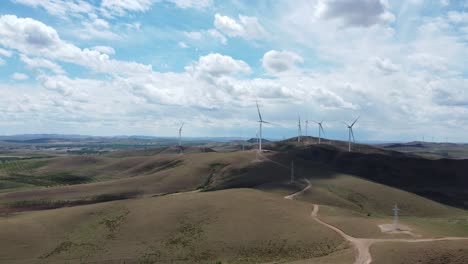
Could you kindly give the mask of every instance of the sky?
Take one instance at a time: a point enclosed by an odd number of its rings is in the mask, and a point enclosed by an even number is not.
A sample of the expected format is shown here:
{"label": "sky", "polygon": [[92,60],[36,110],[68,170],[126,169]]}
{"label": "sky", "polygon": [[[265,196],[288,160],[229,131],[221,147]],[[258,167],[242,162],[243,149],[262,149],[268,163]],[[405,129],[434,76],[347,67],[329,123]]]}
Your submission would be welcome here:
{"label": "sky", "polygon": [[383,140],[410,141],[414,140],[468,142],[468,10],[468,0],[315,0],[275,1],[158,0],[6,0],[0,3],[0,135],[43,133],[80,134],[104,136],[123,135],[176,136],[181,123],[185,123],[183,134],[188,137],[255,137],[258,127],[257,101],[260,107],[263,119],[273,124],[264,126],[264,138],[282,138],[296,136],[299,115],[302,123],[302,134],[317,136],[318,128],[314,121],[323,121],[326,138],[347,139],[348,133],[344,122],[350,123],[360,116],[353,130],[357,141]]}

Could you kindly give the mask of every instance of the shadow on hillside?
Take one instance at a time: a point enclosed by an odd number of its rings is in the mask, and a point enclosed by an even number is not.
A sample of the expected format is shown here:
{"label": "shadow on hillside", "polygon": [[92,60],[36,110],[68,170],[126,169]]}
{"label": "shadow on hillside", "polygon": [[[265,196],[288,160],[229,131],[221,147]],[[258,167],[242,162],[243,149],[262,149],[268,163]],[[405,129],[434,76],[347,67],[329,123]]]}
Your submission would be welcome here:
{"label": "shadow on hillside", "polygon": [[[362,178],[410,192],[447,205],[461,208],[468,209],[468,178],[466,174],[468,170],[468,160],[457,160],[445,159],[433,160],[391,151],[373,153],[345,152],[331,146],[323,145],[318,146],[311,146],[301,149],[294,150],[292,155],[301,161],[301,165],[308,169],[316,167],[322,168],[322,172],[318,177],[332,177],[336,172],[351,174]],[[311,177],[315,177],[312,173]]]}
{"label": "shadow on hillside", "polygon": [[252,188],[268,184],[284,184],[290,181],[291,173],[290,164],[294,159],[296,178],[330,178],[342,173],[354,175],[371,181],[413,193],[432,200],[451,206],[468,209],[468,177],[466,173],[468,169],[468,160],[457,160],[443,159],[435,160],[422,158],[414,155],[377,148],[372,146],[355,144],[356,152],[347,152],[345,143],[341,142],[330,144],[301,145],[293,141],[282,141],[268,144],[264,147],[275,152],[262,154],[267,158],[262,158],[262,162],[254,162],[245,168],[225,170],[219,177],[204,189],[207,190],[215,190],[231,188]]}

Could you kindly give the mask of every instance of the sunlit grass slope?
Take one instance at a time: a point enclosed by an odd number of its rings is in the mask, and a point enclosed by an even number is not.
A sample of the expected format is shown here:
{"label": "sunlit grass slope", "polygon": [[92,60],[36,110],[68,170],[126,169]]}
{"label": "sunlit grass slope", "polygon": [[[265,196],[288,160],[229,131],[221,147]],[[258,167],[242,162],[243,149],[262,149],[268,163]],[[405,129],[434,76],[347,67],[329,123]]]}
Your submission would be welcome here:
{"label": "sunlit grass slope", "polygon": [[312,259],[343,250],[348,246],[336,233],[318,224],[310,218],[311,206],[307,203],[287,200],[265,192],[247,189],[236,189],[212,192],[187,193],[112,202],[58,209],[23,213],[0,218],[0,235],[1,239],[0,263],[87,263],[114,260],[110,263],[149,263],[214,263],[218,261],[225,263],[262,263],[260,262]]}

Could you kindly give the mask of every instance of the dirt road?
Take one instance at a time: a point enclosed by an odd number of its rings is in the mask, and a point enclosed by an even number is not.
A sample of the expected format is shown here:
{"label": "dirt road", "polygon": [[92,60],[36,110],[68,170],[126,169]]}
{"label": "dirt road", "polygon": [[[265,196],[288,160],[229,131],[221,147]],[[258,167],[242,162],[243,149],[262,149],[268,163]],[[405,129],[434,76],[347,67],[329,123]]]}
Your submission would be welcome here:
{"label": "dirt road", "polygon": [[[371,245],[375,243],[392,242],[405,242],[409,243],[428,242],[436,241],[457,240],[468,240],[468,237],[445,237],[437,238],[415,239],[387,239],[357,238],[353,237],[347,234],[342,230],[334,226],[323,221],[318,218],[319,205],[313,203],[313,210],[311,216],[315,221],[333,230],[343,237],[343,238],[351,243],[357,252],[354,264],[370,264],[372,261],[372,257],[369,250]],[[308,185],[302,190],[290,195],[283,198],[292,200],[297,196],[302,194],[306,191],[311,188],[311,183],[306,179]]]}

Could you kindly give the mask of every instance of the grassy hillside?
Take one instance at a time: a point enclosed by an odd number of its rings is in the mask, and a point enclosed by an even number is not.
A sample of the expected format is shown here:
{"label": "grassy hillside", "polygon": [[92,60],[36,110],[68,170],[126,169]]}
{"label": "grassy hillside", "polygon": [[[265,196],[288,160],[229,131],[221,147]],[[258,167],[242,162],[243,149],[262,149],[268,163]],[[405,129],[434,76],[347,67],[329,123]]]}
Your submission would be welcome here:
{"label": "grassy hillside", "polygon": [[[344,142],[326,141],[320,145],[314,144],[315,138],[308,137],[305,144],[290,141],[265,143],[265,153],[257,155],[255,151],[215,152],[208,148],[189,147],[181,156],[176,148],[165,148],[121,151],[103,155],[70,155],[38,159],[10,160],[0,163],[0,236],[9,238],[1,242],[0,263],[103,263],[203,263],[254,263],[282,261],[297,263],[350,263],[354,254],[336,233],[310,219],[312,204],[320,204],[319,218],[357,237],[399,237],[380,233],[377,224],[392,223],[392,206],[397,203],[401,209],[401,222],[423,237],[444,236],[468,236],[468,214],[464,209],[468,179],[464,176],[468,163],[462,160],[430,160],[411,155],[363,145],[354,145],[355,152],[348,153]],[[306,178],[312,186],[294,201],[286,200],[282,196],[296,192],[307,186]],[[291,160],[295,165],[295,182],[290,184]]]}
{"label": "grassy hillside", "polygon": [[[42,179],[59,174],[66,180],[77,179],[74,183],[66,182],[62,184],[55,182],[53,186],[41,185],[32,185],[30,190],[19,190],[7,192],[0,194],[0,209],[15,205],[19,202],[42,201],[57,203],[65,203],[92,200],[101,195],[118,195],[128,193],[137,193],[141,196],[147,196],[203,189],[210,184],[211,180],[223,169],[223,173],[231,175],[239,172],[240,168],[245,168],[256,165],[251,161],[255,158],[254,152],[243,152],[221,153],[208,152],[179,155],[145,156],[139,157],[115,158],[96,156],[72,156],[50,159],[47,164],[36,169],[29,174],[20,175],[32,183],[36,183]],[[77,182],[85,178],[89,182]]]}
{"label": "grassy hillside", "polygon": [[[376,183],[350,175],[342,174],[326,174],[328,177],[321,177],[320,170],[310,171],[308,176],[312,187],[295,199],[321,205],[320,214],[321,219],[338,227],[351,235],[358,237],[397,237],[397,236],[383,234],[377,225],[381,224],[388,224],[393,222],[393,207],[396,202],[400,209],[400,222],[411,227],[415,233],[424,237],[445,236],[468,236],[468,212],[463,210],[444,205],[414,194]],[[276,193],[282,196],[288,193],[292,193],[305,183],[298,182],[294,185],[288,183],[278,184],[267,184],[257,187],[265,191]]]}
{"label": "grassy hillside", "polygon": [[437,264],[463,264],[468,263],[468,242],[464,241],[440,241],[436,242],[410,243],[380,243],[376,244],[371,247],[371,252],[374,257],[372,263],[381,264],[393,264],[414,263]]}
{"label": "grassy hillside", "polygon": [[285,260],[314,259],[345,249],[347,244],[334,232],[318,224],[310,219],[311,206],[306,203],[287,200],[264,192],[245,189],[238,189],[213,192],[187,193],[97,204],[19,214],[0,218],[0,237],[7,238],[0,241],[0,263],[85,263],[113,260],[128,263],[212,263],[219,261],[226,263],[255,263]]}
{"label": "grassy hillside", "polygon": [[171,146],[171,147],[150,148],[144,149],[135,149],[119,151],[112,152],[104,156],[110,157],[121,158],[139,156],[145,156],[166,155],[179,154],[181,149],[184,154],[197,153],[214,152],[214,150],[208,147],[190,146],[182,146],[180,150],[178,147]]}
{"label": "grassy hillside", "polygon": [[401,208],[400,215],[405,216],[432,217],[456,215],[465,213],[464,211],[449,207],[406,191],[370,181],[350,175],[337,173],[325,178],[319,177],[315,177],[309,178],[312,186],[300,199],[311,201],[326,205],[337,206],[343,208],[347,208],[368,215],[386,216],[393,215],[392,207],[396,204]]}
{"label": "grassy hillside", "polygon": [[401,152],[410,153],[422,156],[423,157],[439,159],[443,158],[458,159],[464,159],[468,158],[468,145],[444,142],[446,143],[427,142],[416,141],[416,142],[386,144],[378,145],[383,148],[395,150]]}
{"label": "grassy hillside", "polygon": [[376,182],[408,191],[442,203],[463,208],[468,208],[468,194],[466,190],[468,186],[468,177],[465,177],[465,173],[468,169],[468,160],[452,160],[446,159],[432,160],[393,151],[387,151],[370,146],[364,146],[359,151],[347,152],[334,145],[305,145],[289,147],[291,143],[283,142],[274,144],[274,149],[288,149],[276,155],[276,160],[286,162],[295,159],[303,169],[312,169],[318,167],[324,168],[324,171],[344,173],[358,176]]}
{"label": "grassy hillside", "polygon": [[[466,193],[464,188],[468,180],[463,177],[462,171],[468,164],[464,161],[438,160],[427,160],[399,153],[387,152],[377,149],[375,154],[372,147],[366,147],[368,154],[357,152],[342,152],[332,145],[297,145],[293,142],[275,142],[269,144],[280,150],[267,152],[257,157],[254,151],[232,152],[227,153],[203,152],[184,154],[153,155],[146,150],[124,153],[130,157],[121,157],[117,155],[93,155],[59,157],[38,161],[22,161],[20,166],[15,166],[15,171],[0,175],[0,181],[6,188],[0,196],[3,204],[12,202],[42,199],[64,201],[91,200],[100,195],[116,195],[128,193],[137,193],[141,196],[155,195],[200,189],[205,191],[235,188],[261,188],[287,182],[290,177],[290,161],[295,160],[296,178],[309,178],[312,182],[312,188],[305,196],[318,203],[355,210],[368,214],[389,214],[392,206],[396,203],[413,216],[436,216],[454,212],[439,204],[420,198],[420,194],[443,203],[464,207]],[[14,188],[16,183],[33,189],[10,192],[7,188]]]}

